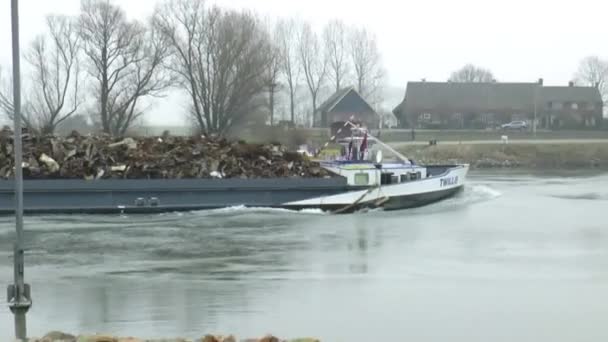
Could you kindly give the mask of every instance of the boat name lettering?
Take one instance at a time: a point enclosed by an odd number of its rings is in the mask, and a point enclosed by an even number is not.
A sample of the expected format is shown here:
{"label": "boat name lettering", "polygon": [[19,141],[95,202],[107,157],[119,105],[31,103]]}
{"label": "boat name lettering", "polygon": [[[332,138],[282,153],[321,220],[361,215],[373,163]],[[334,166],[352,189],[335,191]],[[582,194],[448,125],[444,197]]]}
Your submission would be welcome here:
{"label": "boat name lettering", "polygon": [[440,179],[441,188],[442,187],[458,184],[458,176],[452,176],[454,177],[449,177]]}

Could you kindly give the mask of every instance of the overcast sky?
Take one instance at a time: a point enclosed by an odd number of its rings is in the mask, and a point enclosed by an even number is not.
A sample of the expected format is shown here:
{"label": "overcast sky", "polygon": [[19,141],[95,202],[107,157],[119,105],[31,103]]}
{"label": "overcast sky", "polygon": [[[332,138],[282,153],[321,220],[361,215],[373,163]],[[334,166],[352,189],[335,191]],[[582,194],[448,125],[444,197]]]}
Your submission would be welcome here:
{"label": "overcast sky", "polygon": [[[213,0],[217,4],[238,8],[246,7],[266,16],[296,16],[309,21],[318,28],[331,18],[339,18],[348,23],[361,24],[377,34],[390,85],[405,89],[406,81],[424,78],[430,81],[445,81],[451,72],[469,62],[492,70],[499,81],[534,81],[543,76],[546,84],[566,85],[576,70],[579,60],[587,55],[608,56],[608,27],[605,23],[607,6],[600,0],[580,0],[576,1],[520,0],[501,1],[481,0],[414,0],[379,0],[369,1],[343,0]],[[44,16],[49,13],[76,14],[79,8],[79,0],[20,0],[22,48],[26,46],[33,36],[44,29]],[[0,64],[6,67],[10,64],[10,1],[4,0],[0,6]],[[132,17],[143,18],[152,12],[156,0],[116,0]]]}

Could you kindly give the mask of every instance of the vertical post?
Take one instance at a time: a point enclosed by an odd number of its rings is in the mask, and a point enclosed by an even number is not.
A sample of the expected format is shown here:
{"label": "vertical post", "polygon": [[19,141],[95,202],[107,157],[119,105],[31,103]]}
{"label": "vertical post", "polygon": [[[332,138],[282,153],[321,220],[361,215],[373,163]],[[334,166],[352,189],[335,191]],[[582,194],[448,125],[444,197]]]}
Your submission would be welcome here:
{"label": "vertical post", "polygon": [[19,37],[18,6],[18,0],[11,0],[12,44],[13,78],[14,135],[14,139],[13,144],[14,148],[15,170],[14,174],[15,194],[16,238],[14,246],[14,284],[10,285],[8,289],[8,300],[9,306],[14,315],[15,321],[15,334],[17,339],[25,340],[27,335],[26,326],[26,314],[31,305],[29,285],[24,283],[24,257],[23,234],[23,186],[22,163],[21,107],[20,62]]}
{"label": "vertical post", "polygon": [[534,116],[532,130],[533,128],[533,134],[534,138],[536,138],[537,122],[537,108],[538,96],[538,92],[540,85],[536,85],[534,89]]}

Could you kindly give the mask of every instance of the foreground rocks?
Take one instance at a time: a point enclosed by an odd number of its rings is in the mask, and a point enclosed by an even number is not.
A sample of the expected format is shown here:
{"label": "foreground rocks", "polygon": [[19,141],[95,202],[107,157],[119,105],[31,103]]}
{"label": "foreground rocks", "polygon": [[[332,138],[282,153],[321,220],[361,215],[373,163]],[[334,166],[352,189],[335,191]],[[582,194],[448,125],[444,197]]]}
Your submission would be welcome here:
{"label": "foreground rocks", "polygon": [[[242,142],[231,142],[225,139],[200,136],[194,137],[156,137],[115,139],[105,135],[93,136],[82,136],[74,131],[70,136],[64,137],[23,135],[23,171],[25,179],[85,179],[89,180],[115,178],[142,179],[217,178],[259,178],[292,177],[318,178],[331,176],[328,172],[299,153],[287,151],[283,146],[276,144],[249,144]],[[14,174],[14,161],[12,132],[5,130],[0,133],[0,179],[11,179]]]}
{"label": "foreground rocks", "polygon": [[[107,335],[82,335],[76,336],[56,331],[47,334],[41,338],[31,338],[26,341],[29,342],[320,342],[320,340],[312,338],[304,338],[284,340],[271,335],[269,335],[259,338],[239,340],[231,335],[225,336],[207,335],[195,340],[179,338],[171,339],[141,339],[133,337],[119,337]],[[15,341],[21,342],[19,339]]]}

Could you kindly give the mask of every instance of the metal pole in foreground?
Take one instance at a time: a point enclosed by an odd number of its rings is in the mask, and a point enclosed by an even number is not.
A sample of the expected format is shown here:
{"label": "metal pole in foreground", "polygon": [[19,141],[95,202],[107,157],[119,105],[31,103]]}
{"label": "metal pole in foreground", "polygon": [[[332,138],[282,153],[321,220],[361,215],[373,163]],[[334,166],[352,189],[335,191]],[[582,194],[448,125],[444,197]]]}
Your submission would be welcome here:
{"label": "metal pole in foreground", "polygon": [[14,315],[15,321],[15,334],[17,339],[25,340],[27,335],[26,326],[26,314],[31,306],[30,292],[29,285],[24,283],[24,258],[23,235],[23,187],[22,164],[22,143],[21,126],[20,61],[19,38],[18,5],[18,0],[11,0],[12,43],[13,77],[13,85],[14,127],[14,144],[15,174],[14,181],[15,189],[16,238],[14,249],[14,283],[8,287],[8,301],[10,309]]}

